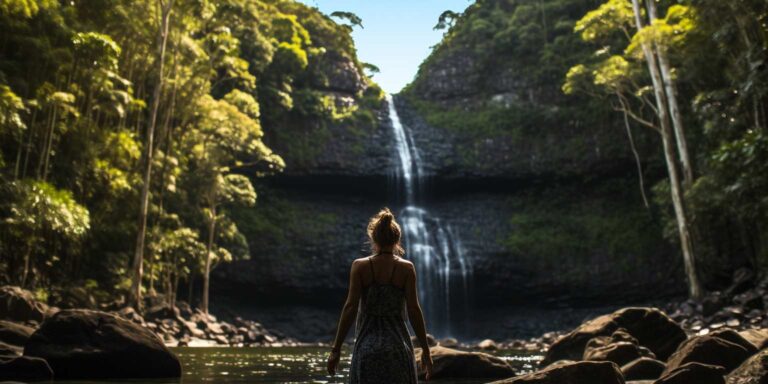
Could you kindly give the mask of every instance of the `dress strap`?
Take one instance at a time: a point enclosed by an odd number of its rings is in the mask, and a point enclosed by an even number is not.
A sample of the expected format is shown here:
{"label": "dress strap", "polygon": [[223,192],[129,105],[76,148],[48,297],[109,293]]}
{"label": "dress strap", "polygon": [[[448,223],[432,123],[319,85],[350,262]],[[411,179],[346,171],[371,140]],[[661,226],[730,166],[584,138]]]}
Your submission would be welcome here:
{"label": "dress strap", "polygon": [[372,275],[372,283],[376,283],[376,276],[373,264],[373,260],[370,256],[368,259]]}
{"label": "dress strap", "polygon": [[396,257],[393,261],[393,264],[391,274],[389,281],[390,284],[393,284],[395,272],[397,264],[397,259]]}

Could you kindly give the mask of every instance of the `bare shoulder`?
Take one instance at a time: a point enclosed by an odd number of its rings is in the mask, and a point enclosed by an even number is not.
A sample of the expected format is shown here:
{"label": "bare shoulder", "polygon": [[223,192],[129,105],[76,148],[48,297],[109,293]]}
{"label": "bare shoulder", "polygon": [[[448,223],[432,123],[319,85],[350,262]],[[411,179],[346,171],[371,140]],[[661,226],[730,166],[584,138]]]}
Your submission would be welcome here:
{"label": "bare shoulder", "polygon": [[360,258],[353,260],[351,267],[352,270],[355,270],[359,268],[363,263],[368,261],[368,257],[364,257]]}
{"label": "bare shoulder", "polygon": [[410,261],[406,259],[402,258],[398,258],[397,261],[398,265],[400,265],[407,269],[407,270],[411,270],[415,271],[415,267],[413,263]]}

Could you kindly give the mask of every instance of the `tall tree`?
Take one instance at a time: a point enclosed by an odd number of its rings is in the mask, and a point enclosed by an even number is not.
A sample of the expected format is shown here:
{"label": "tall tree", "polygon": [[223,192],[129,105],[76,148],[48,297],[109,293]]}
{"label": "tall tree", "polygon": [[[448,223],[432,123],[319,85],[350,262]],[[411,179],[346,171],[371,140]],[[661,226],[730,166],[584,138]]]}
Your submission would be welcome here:
{"label": "tall tree", "polygon": [[[702,291],[696,268],[696,261],[690,227],[685,207],[683,190],[677,168],[674,141],[670,119],[669,94],[666,93],[657,58],[650,43],[643,41],[641,45],[653,86],[657,109],[656,112],[658,116],[671,190],[673,204],[678,228],[686,275],[688,282],[690,296],[697,299],[701,297]],[[642,10],[640,6],[640,0],[632,0],[632,3],[637,31],[642,32],[645,27]]]}
{"label": "tall tree", "polygon": [[146,134],[143,156],[143,178],[140,199],[139,218],[135,248],[132,266],[132,283],[130,293],[132,303],[137,309],[141,309],[141,289],[148,209],[150,202],[150,192],[154,146],[154,138],[162,92],[164,84],[164,66],[171,14],[173,8],[174,0],[156,0],[160,11],[160,17],[157,34],[157,74],[158,78],[153,93],[150,119]]}
{"label": "tall tree", "polygon": [[[654,46],[653,51],[658,58],[659,67],[667,99],[678,151],[683,173],[686,190],[692,187],[694,179],[694,173],[688,146],[682,115],[678,101],[678,94],[676,82],[673,76],[666,45],[661,38],[656,38],[653,42]],[[656,4],[654,0],[646,1],[650,25],[653,26],[658,23],[658,13]]]}

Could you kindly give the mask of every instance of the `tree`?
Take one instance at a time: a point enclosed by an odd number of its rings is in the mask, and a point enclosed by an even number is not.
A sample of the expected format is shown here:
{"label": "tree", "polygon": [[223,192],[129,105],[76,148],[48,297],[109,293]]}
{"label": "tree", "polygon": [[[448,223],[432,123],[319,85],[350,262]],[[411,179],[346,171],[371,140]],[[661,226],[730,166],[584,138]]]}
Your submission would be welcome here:
{"label": "tree", "polygon": [[[619,105],[617,109],[640,124],[657,132],[661,135],[672,200],[689,289],[689,294],[694,298],[701,298],[702,290],[696,267],[696,260],[690,226],[685,204],[684,191],[678,169],[677,160],[678,156],[685,157],[675,151],[675,137],[670,115],[671,108],[667,91],[675,89],[671,77],[665,86],[659,65],[658,49],[654,49],[654,39],[647,38],[655,31],[647,29],[644,19],[645,15],[638,0],[632,0],[631,6],[626,0],[609,0],[594,11],[589,13],[577,23],[576,31],[581,33],[582,38],[589,41],[601,40],[616,41],[614,36],[618,33],[628,40],[629,44],[619,55],[613,55],[593,65],[592,71],[582,64],[573,68],[568,72],[564,91],[570,93],[578,89],[589,89],[591,83],[609,95],[616,97]],[[630,61],[634,58],[630,53],[641,51],[651,83],[651,87],[640,84],[641,74]],[[642,112],[645,108],[653,111],[654,119],[643,118]],[[687,148],[687,145],[680,145],[681,140],[685,141],[680,121],[680,133],[677,148]],[[633,109],[633,104],[641,107]],[[653,100],[649,95],[652,91]]]}
{"label": "tree", "polygon": [[149,205],[151,176],[154,151],[154,138],[157,122],[161,96],[165,79],[164,71],[166,48],[168,40],[171,12],[173,8],[174,0],[157,0],[161,12],[157,34],[157,73],[158,79],[153,92],[151,114],[146,134],[143,157],[144,165],[142,187],[140,197],[139,220],[132,271],[131,300],[136,309],[141,309],[141,283],[143,272],[143,265],[147,219]]}
{"label": "tree", "polygon": [[331,12],[331,16],[337,18],[348,21],[350,30],[353,26],[357,26],[363,29],[362,19],[354,13],[350,12],[340,11]]}
{"label": "tree", "polygon": [[[7,200],[0,209],[5,212],[2,228],[11,238],[2,248],[13,247],[22,255],[21,271],[14,271],[19,286],[30,287],[30,277],[36,264],[34,259],[38,256],[50,263],[43,257],[48,252],[55,251],[50,244],[58,244],[63,248],[72,246],[90,229],[90,219],[88,211],[74,200],[70,192],[59,190],[46,182],[38,181],[14,181],[9,184],[5,192]],[[2,251],[10,256],[14,252],[7,248]]]}
{"label": "tree", "polygon": [[253,119],[259,114],[254,99],[248,95],[238,91],[234,91],[221,100],[215,100],[207,96],[200,99],[196,107],[197,113],[194,129],[190,130],[184,138],[184,146],[190,153],[191,166],[194,170],[187,181],[206,222],[206,253],[203,271],[203,296],[201,309],[207,313],[209,307],[210,273],[216,263],[231,257],[227,249],[216,246],[217,232],[217,225],[224,217],[221,211],[221,205],[232,204],[249,206],[255,204],[256,194],[249,179],[243,175],[231,173],[232,167],[253,167],[264,166],[268,169],[279,170],[284,166],[282,159],[270,151],[261,141],[262,133],[258,120]]}

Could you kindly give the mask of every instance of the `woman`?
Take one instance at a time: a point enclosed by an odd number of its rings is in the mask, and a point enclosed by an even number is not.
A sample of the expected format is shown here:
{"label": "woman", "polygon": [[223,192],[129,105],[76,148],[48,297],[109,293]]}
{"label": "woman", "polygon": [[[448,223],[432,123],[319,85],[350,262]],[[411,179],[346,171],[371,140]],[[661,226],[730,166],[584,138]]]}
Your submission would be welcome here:
{"label": "woman", "polygon": [[328,361],[327,369],[330,375],[334,375],[340,359],[340,350],[353,320],[357,314],[356,338],[353,350],[350,377],[350,384],[373,384],[378,383],[409,384],[418,382],[412,344],[404,318],[406,310],[422,350],[422,363],[428,381],[432,374],[432,361],[426,334],[424,318],[418,301],[415,269],[412,263],[401,258],[404,252],[400,244],[401,230],[390,210],[385,208],[369,220],[367,231],[374,255],[356,260],[351,265],[349,290],[341,315],[335,339]]}

